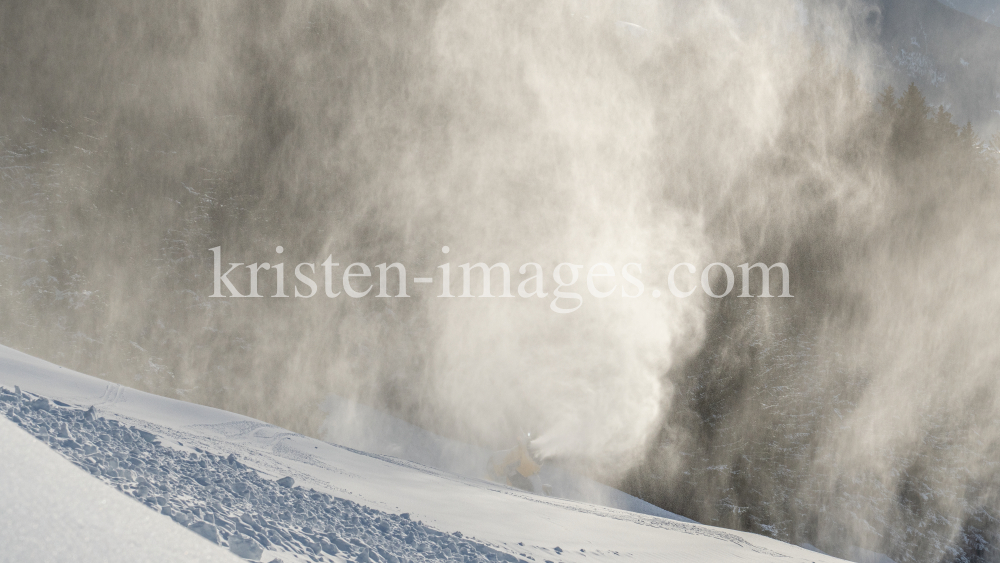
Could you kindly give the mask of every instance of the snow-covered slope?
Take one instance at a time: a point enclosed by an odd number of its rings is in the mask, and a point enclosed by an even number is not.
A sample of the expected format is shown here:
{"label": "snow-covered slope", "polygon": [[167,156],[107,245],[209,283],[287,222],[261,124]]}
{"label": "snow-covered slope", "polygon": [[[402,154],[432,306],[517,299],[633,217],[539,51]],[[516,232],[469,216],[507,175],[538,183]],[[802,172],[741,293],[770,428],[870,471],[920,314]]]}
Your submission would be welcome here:
{"label": "snow-covered slope", "polygon": [[[98,450],[120,438],[131,441],[139,429],[147,433],[127,457],[140,467],[154,467],[149,475],[171,483],[192,483],[177,498],[201,517],[210,518],[195,506],[200,502],[217,516],[215,521],[254,533],[248,526],[280,524],[299,546],[317,537],[316,546],[335,536],[358,545],[365,539],[382,547],[371,549],[371,560],[497,560],[504,554],[524,561],[763,561],[816,562],[836,559],[760,536],[558,498],[542,497],[388,456],[372,454],[315,440],[236,414],[150,395],[71,371],[0,346],[0,385],[61,401],[68,414],[57,415],[82,417],[83,410],[93,405],[99,418],[91,435],[107,425],[112,435],[102,434],[98,444],[77,444],[85,452]],[[364,560],[358,553],[343,548],[337,556],[327,552],[305,555],[281,551],[273,544],[262,559],[331,561]],[[130,483],[122,470],[97,469],[94,458],[85,458],[81,466],[94,462],[90,470],[134,497],[144,483]],[[107,486],[107,493],[159,519],[158,525],[172,523],[167,516],[159,516]],[[6,401],[1,407],[9,416],[36,411]],[[168,478],[168,472],[202,470],[198,486],[190,477]],[[13,428],[0,433],[4,448],[22,446],[24,435],[15,441],[8,438]],[[117,537],[123,526],[110,519],[100,533]],[[251,480],[255,493],[243,493],[233,480]],[[291,476],[299,489],[280,488],[274,481]],[[81,495],[66,502],[100,504],[100,498]],[[145,534],[140,519],[131,519],[129,534]],[[73,479],[92,479],[78,469],[63,467]],[[10,528],[14,513],[4,512],[0,527]],[[67,496],[76,485],[61,473],[53,479],[65,480]],[[209,500],[193,499],[204,481]],[[56,436],[42,435],[54,447],[66,447]],[[323,513],[337,521],[336,527],[323,528]],[[33,509],[18,497],[18,511],[29,512]],[[216,480],[207,472],[229,472]],[[149,550],[159,552],[160,546],[151,539]],[[23,534],[59,534],[26,530]],[[370,537],[381,529],[386,538]],[[75,560],[96,560],[101,557],[80,557]],[[376,523],[367,529],[359,521]],[[189,537],[199,538],[172,524]]]}
{"label": "snow-covered slope", "polygon": [[[324,429],[326,441],[370,453],[390,456],[414,462],[450,473],[480,479],[487,479],[485,468],[492,451],[444,438],[373,408],[332,395],[323,405],[328,415]],[[691,523],[695,521],[667,511],[613,488],[580,476],[553,462],[545,462],[540,473],[541,480],[553,488],[553,496],[578,501]]]}
{"label": "snow-covered slope", "polygon": [[101,561],[111,563],[162,562],[182,560],[192,562],[238,562],[238,558],[137,503],[85,473],[0,415],[0,562],[32,562]]}

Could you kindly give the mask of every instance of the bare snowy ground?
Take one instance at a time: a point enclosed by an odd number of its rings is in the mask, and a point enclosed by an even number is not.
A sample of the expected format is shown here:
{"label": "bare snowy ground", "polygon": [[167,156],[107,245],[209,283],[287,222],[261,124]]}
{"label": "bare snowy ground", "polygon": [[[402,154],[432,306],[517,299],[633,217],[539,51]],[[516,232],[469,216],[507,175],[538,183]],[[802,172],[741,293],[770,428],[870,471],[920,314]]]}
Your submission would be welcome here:
{"label": "bare snowy ground", "polygon": [[53,563],[76,562],[127,563],[167,563],[177,561],[188,563],[238,563],[240,559],[218,546],[213,545],[115,490],[80,470],[4,417],[0,415],[0,563]]}
{"label": "bare snowy ground", "polygon": [[516,557],[462,537],[461,533],[448,534],[411,520],[409,514],[393,514],[371,509],[348,500],[295,485],[292,477],[273,480],[261,477],[256,471],[239,462],[234,453],[224,458],[198,448],[191,452],[164,446],[156,435],[97,415],[93,408],[85,410],[28,393],[0,388],[0,400],[7,404],[5,415],[11,420],[87,472],[189,529],[245,558],[259,562],[265,549],[294,558],[324,561],[346,558],[359,562],[444,561],[486,562],[491,561],[519,561]]}
{"label": "bare snowy ground", "polygon": [[[681,561],[818,562],[836,559],[754,534],[729,531],[686,521],[558,498],[544,497],[384,455],[377,455],[318,441],[236,414],[146,394],[68,370],[0,346],[0,413],[105,484],[147,506],[153,516],[198,539],[181,525],[248,559],[295,561],[493,561],[560,562]],[[110,527],[106,533],[112,537],[121,531]],[[103,559],[78,557],[82,561]]]}

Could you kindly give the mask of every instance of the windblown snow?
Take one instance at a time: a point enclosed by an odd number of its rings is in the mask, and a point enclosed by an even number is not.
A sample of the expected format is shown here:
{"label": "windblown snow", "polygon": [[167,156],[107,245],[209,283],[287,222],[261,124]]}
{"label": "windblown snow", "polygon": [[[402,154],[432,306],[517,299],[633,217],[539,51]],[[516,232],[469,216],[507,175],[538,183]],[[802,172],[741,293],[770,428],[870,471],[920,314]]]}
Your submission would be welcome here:
{"label": "windblown snow", "polygon": [[374,454],[312,439],[236,414],[146,394],[68,370],[0,346],[0,411],[10,422],[0,419],[0,480],[0,561],[230,561],[348,561],[384,563],[436,561],[482,562],[691,561],[760,561],[817,562],[837,559],[761,536],[705,526],[676,516],[560,470],[548,475],[559,481],[557,492],[633,509],[637,512],[568,499],[535,495],[470,476],[471,468],[464,476],[386,455]]}

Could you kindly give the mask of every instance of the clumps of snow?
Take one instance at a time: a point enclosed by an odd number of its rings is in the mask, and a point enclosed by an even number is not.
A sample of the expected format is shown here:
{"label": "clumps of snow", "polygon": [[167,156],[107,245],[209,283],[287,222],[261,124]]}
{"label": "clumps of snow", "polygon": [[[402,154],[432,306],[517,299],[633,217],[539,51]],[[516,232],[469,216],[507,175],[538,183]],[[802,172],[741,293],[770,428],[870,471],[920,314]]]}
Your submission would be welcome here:
{"label": "clumps of snow", "polygon": [[[144,510],[142,506],[74,467],[63,457],[0,415],[0,526],[0,561],[41,563],[82,562],[125,563],[171,563],[179,561],[190,563],[238,563],[240,558],[199,538],[157,514]],[[3,405],[0,413],[7,410]]]}
{"label": "clumps of snow", "polygon": [[508,554],[463,537],[460,533],[447,534],[411,520],[408,514],[389,514],[346,500],[296,486],[291,476],[276,480],[266,479],[231,455],[225,458],[206,451],[187,452],[167,447],[152,433],[97,416],[93,407],[86,410],[22,392],[0,388],[0,412],[87,472],[210,541],[226,547],[235,554],[247,560],[259,561],[266,550],[309,561],[354,561],[360,563],[416,563],[428,561],[495,562],[527,563]]}
{"label": "clumps of snow", "polygon": [[245,559],[253,561],[259,561],[263,553],[263,546],[253,538],[244,536],[237,532],[229,538],[229,548],[235,554]]}
{"label": "clumps of snow", "polygon": [[187,517],[175,519],[175,521],[181,522],[186,521],[190,522],[189,528],[211,542],[215,543],[219,543],[219,535],[215,525],[200,520],[191,522],[191,517],[185,513],[178,513],[181,515]]}

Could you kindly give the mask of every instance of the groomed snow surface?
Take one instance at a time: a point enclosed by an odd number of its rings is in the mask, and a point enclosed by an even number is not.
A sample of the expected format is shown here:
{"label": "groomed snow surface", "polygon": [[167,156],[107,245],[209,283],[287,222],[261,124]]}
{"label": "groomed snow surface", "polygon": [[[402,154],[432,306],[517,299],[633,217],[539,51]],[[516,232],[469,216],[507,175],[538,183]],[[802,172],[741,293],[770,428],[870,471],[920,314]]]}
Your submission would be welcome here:
{"label": "groomed snow surface", "polygon": [[[274,561],[349,561],[385,563],[436,561],[484,562],[691,561],[765,561],[814,562],[839,560],[765,537],[696,524],[561,470],[548,473],[559,493],[632,509],[637,512],[566,499],[540,496],[390,456],[374,454],[315,440],[236,414],[146,394],[55,366],[0,346],[0,462],[0,561]],[[445,450],[454,455],[462,446],[444,442],[424,448],[440,468]]]}

